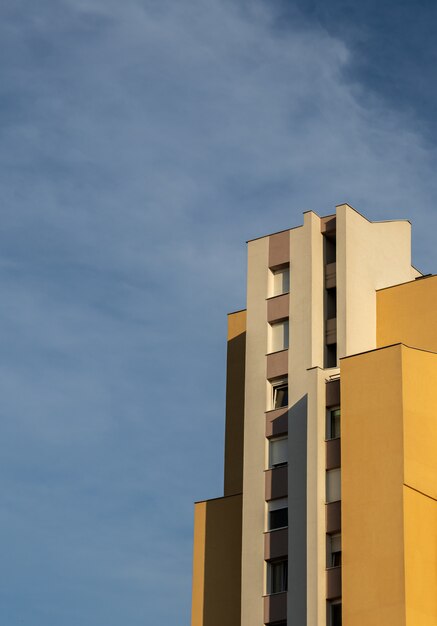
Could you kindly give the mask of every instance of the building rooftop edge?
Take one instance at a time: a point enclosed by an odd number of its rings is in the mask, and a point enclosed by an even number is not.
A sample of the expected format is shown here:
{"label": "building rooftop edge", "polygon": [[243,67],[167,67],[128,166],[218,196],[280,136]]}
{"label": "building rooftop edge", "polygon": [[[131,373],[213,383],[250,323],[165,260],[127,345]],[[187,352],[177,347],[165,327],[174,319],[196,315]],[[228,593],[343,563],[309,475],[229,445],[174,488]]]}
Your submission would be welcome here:
{"label": "building rooftop edge", "polygon": [[207,502],[221,500],[229,498],[237,497],[238,496],[242,496],[242,492],[238,492],[240,493],[230,494],[231,495],[218,496],[218,497],[195,501],[194,504],[199,504]]}
{"label": "building rooftop edge", "polygon": [[[384,220],[370,220],[363,214],[347,202],[336,205],[336,208],[343,206],[347,206],[348,207],[364,219],[369,223],[374,224],[392,223],[399,222],[407,222],[411,227],[412,223],[409,219],[405,218],[401,218]],[[252,238],[246,241],[246,244],[250,243],[254,241],[292,230],[302,227],[302,223],[301,225],[283,229]],[[316,211],[312,210],[303,211],[303,215],[308,213],[312,213],[321,219],[324,219],[337,216],[335,212],[327,215],[320,216]]]}
{"label": "building rooftop edge", "polygon": [[[382,291],[395,288],[404,285],[412,283],[415,283],[416,281],[420,281],[435,277],[437,276],[437,274],[426,274],[414,278],[410,280],[399,283],[385,287],[377,289],[376,288],[376,292]],[[413,268],[419,271],[417,268]]]}
{"label": "building rooftop edge", "polygon": [[426,349],[408,345],[402,342],[397,342],[397,343],[386,345],[388,346],[382,346],[368,350],[367,350],[350,355],[345,356],[338,359],[341,361],[359,356],[366,354],[391,348],[399,346],[407,348],[413,350],[427,353],[432,354],[437,356],[437,352],[430,350],[426,350]]}

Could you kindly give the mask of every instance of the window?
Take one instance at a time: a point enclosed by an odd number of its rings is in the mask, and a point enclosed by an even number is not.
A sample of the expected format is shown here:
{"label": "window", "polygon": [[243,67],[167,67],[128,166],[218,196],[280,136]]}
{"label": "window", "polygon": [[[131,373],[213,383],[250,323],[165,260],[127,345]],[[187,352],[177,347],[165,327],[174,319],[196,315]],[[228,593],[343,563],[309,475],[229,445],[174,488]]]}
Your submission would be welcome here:
{"label": "window", "polygon": [[288,348],[289,344],[289,323],[288,319],[278,322],[269,325],[270,329],[269,336],[269,352],[275,352],[283,350]]}
{"label": "window", "polygon": [[269,531],[278,529],[283,528],[288,526],[288,498],[282,498],[268,503],[268,515],[267,528]]}
{"label": "window", "polygon": [[328,604],[328,621],[327,619],[328,626],[342,626],[342,606],[341,602],[333,602]]}
{"label": "window", "polygon": [[289,292],[290,280],[290,275],[289,266],[273,270],[271,270],[271,274],[270,289],[271,296],[276,296],[287,293]]}
{"label": "window", "polygon": [[280,593],[287,591],[288,577],[288,560],[281,560],[283,561],[268,562],[268,594]]}
{"label": "window", "polygon": [[340,500],[341,498],[341,469],[334,469],[326,472],[326,502],[328,503]]}
{"label": "window", "polygon": [[336,534],[334,535],[327,535],[327,567],[337,567],[341,565],[341,556],[342,552],[341,545],[341,534]]}
{"label": "window", "polygon": [[326,290],[326,301],[325,299],[326,307],[326,319],[331,319],[336,318],[337,314],[337,299],[336,288],[335,287]]}
{"label": "window", "polygon": [[269,468],[273,468],[282,466],[287,464],[288,460],[288,437],[283,437],[279,438],[269,439]]}
{"label": "window", "polygon": [[334,344],[326,345],[325,348],[325,367],[328,368],[332,368],[337,366],[337,345],[335,342]]}
{"label": "window", "polygon": [[335,407],[337,408],[328,409],[327,416],[327,439],[334,439],[340,437],[340,420],[341,412],[339,407]]}
{"label": "window", "polygon": [[282,379],[276,379],[271,381],[271,388],[272,392],[271,399],[271,409],[276,409],[286,407],[288,407],[288,378],[284,378]]}

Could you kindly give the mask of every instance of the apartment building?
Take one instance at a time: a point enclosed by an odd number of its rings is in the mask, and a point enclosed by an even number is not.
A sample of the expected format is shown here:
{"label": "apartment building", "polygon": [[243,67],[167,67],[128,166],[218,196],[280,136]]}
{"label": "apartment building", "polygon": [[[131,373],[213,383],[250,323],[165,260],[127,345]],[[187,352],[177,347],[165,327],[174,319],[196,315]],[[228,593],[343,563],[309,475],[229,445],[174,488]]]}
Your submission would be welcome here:
{"label": "apartment building", "polygon": [[339,205],[334,214],[323,217],[307,211],[301,226],[248,241],[247,308],[228,315],[228,331],[224,497],[195,503],[192,610],[192,626],[437,626],[437,276],[422,276],[411,264],[411,225],[407,220],[371,222],[348,205]]}

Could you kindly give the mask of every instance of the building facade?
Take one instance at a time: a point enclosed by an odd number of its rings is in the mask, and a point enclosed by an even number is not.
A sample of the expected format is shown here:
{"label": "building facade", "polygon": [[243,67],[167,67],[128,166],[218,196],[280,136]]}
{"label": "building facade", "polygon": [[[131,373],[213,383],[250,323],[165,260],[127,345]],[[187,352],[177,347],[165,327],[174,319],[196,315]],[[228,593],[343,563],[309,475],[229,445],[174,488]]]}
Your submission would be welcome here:
{"label": "building facade", "polygon": [[305,212],[303,225],[248,242],[247,308],[228,316],[228,338],[224,497],[195,504],[192,613],[192,626],[437,626],[437,276],[422,276],[411,264],[411,224],[407,221],[371,222],[348,205],[339,205],[334,214],[322,218],[312,212]]}

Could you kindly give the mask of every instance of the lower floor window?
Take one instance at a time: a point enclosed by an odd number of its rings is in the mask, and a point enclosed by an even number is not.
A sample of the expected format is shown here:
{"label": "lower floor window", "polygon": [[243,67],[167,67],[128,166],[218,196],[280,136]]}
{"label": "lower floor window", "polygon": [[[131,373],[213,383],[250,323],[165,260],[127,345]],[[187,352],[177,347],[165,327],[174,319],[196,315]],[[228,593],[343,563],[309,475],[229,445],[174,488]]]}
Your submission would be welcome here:
{"label": "lower floor window", "polygon": [[327,568],[341,566],[341,556],[342,552],[341,541],[341,534],[337,534],[333,535],[327,535]]}
{"label": "lower floor window", "polygon": [[268,593],[271,594],[275,593],[279,593],[287,591],[288,575],[288,560],[284,560],[280,561],[274,561],[268,563]]}
{"label": "lower floor window", "polygon": [[330,603],[328,609],[329,607],[328,614],[328,626],[342,626],[342,606],[341,602],[336,602],[334,603]]}

